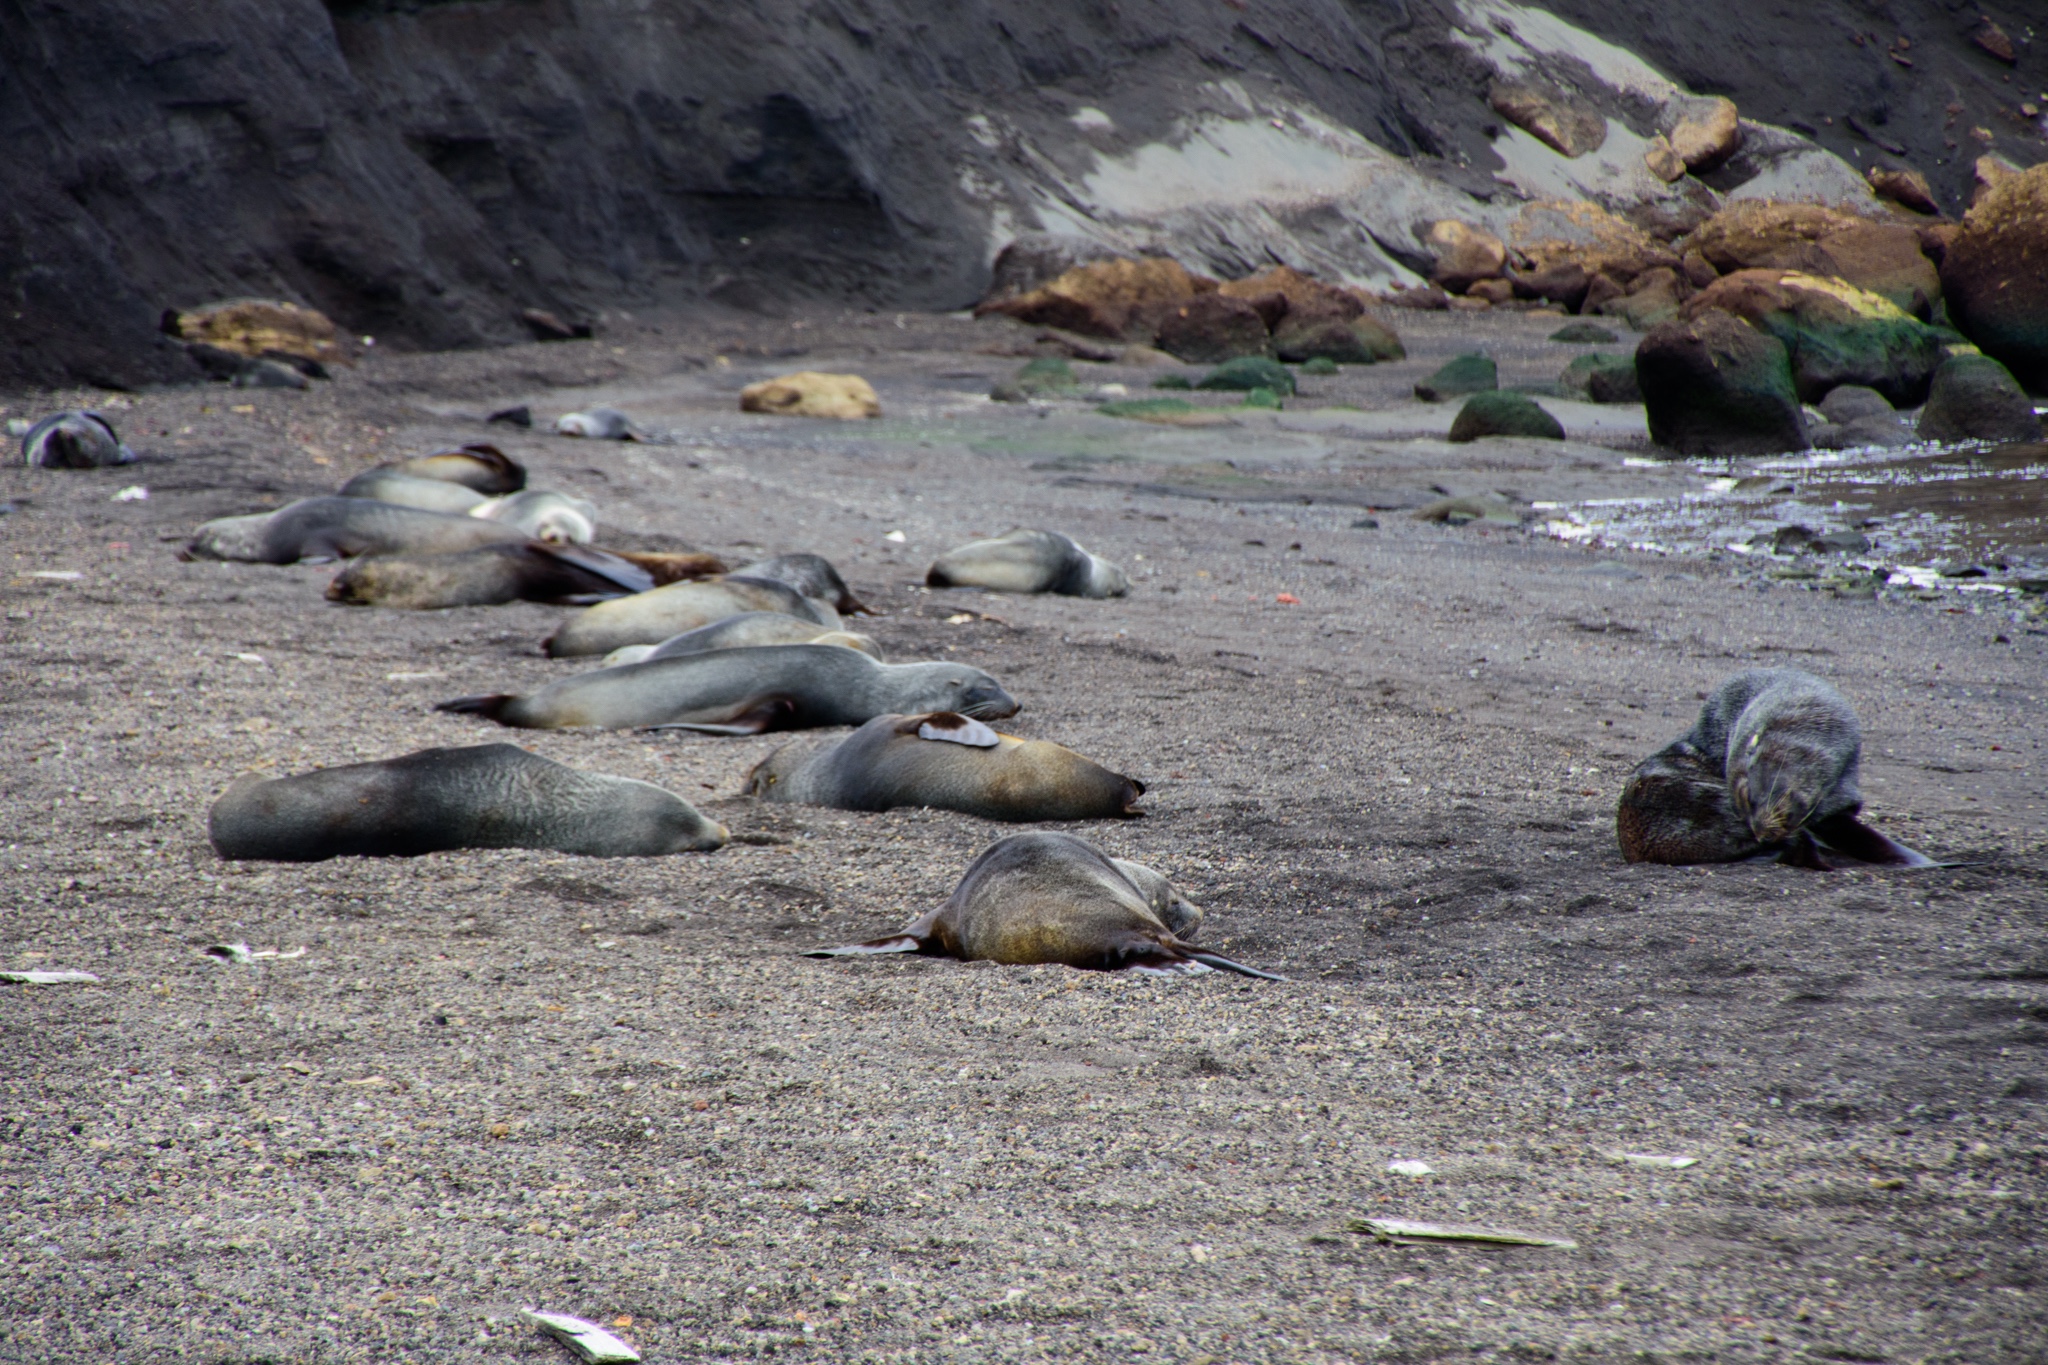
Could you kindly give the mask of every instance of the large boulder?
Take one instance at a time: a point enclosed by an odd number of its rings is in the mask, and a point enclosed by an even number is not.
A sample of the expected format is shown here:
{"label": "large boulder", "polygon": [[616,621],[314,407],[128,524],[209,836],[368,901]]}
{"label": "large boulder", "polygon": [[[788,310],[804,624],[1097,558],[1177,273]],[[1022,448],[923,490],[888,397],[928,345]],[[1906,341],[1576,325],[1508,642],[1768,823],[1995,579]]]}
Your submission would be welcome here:
{"label": "large boulder", "polygon": [[1279,296],[1285,303],[1287,312],[1352,318],[1366,311],[1362,300],[1350,290],[1314,278],[1283,265],[1217,286],[1218,293],[1250,302]]}
{"label": "large boulder", "polygon": [[1986,354],[2001,362],[2027,391],[2048,394],[2048,163],[1997,178],[1967,215],[1949,243],[1941,266],[1941,282],[1950,320]]}
{"label": "large boulder", "polygon": [[1089,336],[1150,341],[1162,319],[1182,304],[1216,287],[1213,282],[1196,277],[1172,259],[1147,257],[1092,262],[1070,269],[1045,284],[1010,298],[986,300],[975,309],[976,316],[1006,315],[1028,323],[1055,327]]}
{"label": "large boulder", "polygon": [[1655,327],[1638,345],[1635,362],[1652,438],[1660,445],[1688,456],[1745,456],[1777,453],[1808,448],[1803,411],[1793,381],[1789,353],[1782,343],[1727,312],[1708,310]]}
{"label": "large boulder", "polygon": [[1742,145],[1742,134],[1737,107],[1733,101],[1720,96],[1707,96],[1673,102],[1670,108],[1670,125],[1665,134],[1667,145],[1688,171],[1707,171],[1719,166],[1736,153]]}
{"label": "large boulder", "polygon": [[1941,358],[1941,333],[1913,318],[1882,297],[1841,281],[1792,271],[1756,269],[1726,275],[1688,301],[1682,313],[1688,318],[1715,310],[1743,318],[1787,347],[1799,394],[1806,401],[1817,401],[1839,384],[1855,384],[1875,389],[1896,407],[1918,406]]}
{"label": "large boulder", "polygon": [[1263,312],[1256,302],[1217,291],[1192,296],[1168,310],[1156,325],[1156,347],[1189,364],[1214,364],[1240,356],[1267,356],[1272,352],[1268,313],[1284,312],[1285,302],[1278,294],[1262,296],[1279,304]]}
{"label": "large boulder", "polygon": [[1117,258],[1117,252],[1092,240],[1071,235],[1033,232],[1022,234],[1002,248],[992,265],[992,278],[984,300],[991,303],[1014,298],[1038,288],[1080,266]]}
{"label": "large boulder", "polygon": [[1479,280],[1500,277],[1506,265],[1507,253],[1505,244],[1491,232],[1460,221],[1447,219],[1432,223],[1424,241],[1432,260],[1431,279],[1452,293],[1462,293]]}
{"label": "large boulder", "polygon": [[2039,441],[2043,427],[2029,398],[2004,365],[1986,355],[1965,353],[1948,357],[1936,371],[1928,399],[1918,422],[1919,438],[1934,441],[1986,440],[1991,441]]}
{"label": "large boulder", "polygon": [[1837,278],[1886,297],[1904,311],[1925,317],[1942,288],[1934,263],[1926,258],[1918,230],[1908,223],[1876,221],[1820,204],[1741,200],[1728,204],[1693,231],[1683,244],[1724,274],[1751,269],[1779,269]]}
{"label": "large boulder", "polygon": [[1448,436],[1450,442],[1464,443],[1491,436],[1507,436],[1562,440],[1566,434],[1557,419],[1532,399],[1524,395],[1505,391],[1477,393],[1467,400],[1452,423]]}
{"label": "large boulder", "polygon": [[1298,363],[1322,358],[1339,364],[1368,364],[1405,358],[1405,348],[1394,329],[1372,316],[1362,314],[1349,319],[1291,311],[1273,331],[1273,348],[1281,360]]}
{"label": "large boulder", "polygon": [[165,315],[163,330],[185,341],[248,358],[281,358],[323,365],[350,359],[350,348],[335,324],[321,312],[289,301],[237,299]]}

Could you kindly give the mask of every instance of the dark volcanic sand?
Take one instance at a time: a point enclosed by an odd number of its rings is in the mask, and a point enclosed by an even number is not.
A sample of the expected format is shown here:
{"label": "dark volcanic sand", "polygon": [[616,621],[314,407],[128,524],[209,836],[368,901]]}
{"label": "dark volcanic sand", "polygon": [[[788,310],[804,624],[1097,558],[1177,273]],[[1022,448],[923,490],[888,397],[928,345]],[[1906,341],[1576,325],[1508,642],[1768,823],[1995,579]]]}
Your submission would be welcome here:
{"label": "dark volcanic sand", "polygon": [[[2044,636],[1998,616],[1738,582],[1705,561],[1595,555],[1515,532],[1444,529],[1357,505],[1506,486],[1533,500],[1677,490],[1688,477],[1592,444],[1374,447],[1316,408],[1326,398],[1382,402],[1477,337],[1520,379],[1549,379],[1572,351],[1536,341],[1555,319],[1400,318],[1413,360],[1322,382],[1280,419],[1188,432],[972,401],[1018,362],[973,350],[1028,331],[889,316],[630,327],[602,343],[372,362],[309,394],[208,390],[144,396],[114,415],[137,445],[176,461],[86,474],[8,470],[0,689],[6,834],[0,966],[90,969],[99,986],[1,987],[0,1359],[27,1361],[551,1361],[569,1357],[514,1316],[526,1304],[612,1321],[654,1361],[741,1359],[800,1345],[825,1359],[2040,1361],[2042,1108],[2048,1089],[2048,801],[2041,754]],[[925,960],[805,961],[797,950],[888,931],[943,895],[999,827],[952,814],[757,808],[731,794],[781,738],[510,732],[428,709],[443,696],[530,686],[588,665],[536,654],[560,610],[533,606],[423,613],[337,608],[320,596],[331,569],[178,563],[171,552],[198,521],[328,489],[376,459],[486,432],[460,417],[525,397],[543,413],[614,397],[678,443],[603,446],[491,428],[544,485],[596,499],[616,544],[826,553],[883,616],[863,624],[895,658],[952,657],[986,666],[1026,703],[1014,732],[1057,739],[1149,784],[1146,819],[1076,830],[1168,873],[1210,912],[1206,943],[1294,980],[1150,979]],[[714,855],[610,862],[514,851],[294,866],[219,863],[203,839],[206,806],[232,778],[509,737],[576,766],[661,781],[731,824],[736,842]],[[1705,689],[1750,663],[1793,663],[1832,678],[1860,707],[1873,821],[1961,868],[1915,873],[1623,866],[1610,813],[1627,768],[1687,726]],[[1133,570],[1128,600],[1002,599],[915,589],[936,551],[1020,523],[1056,526]],[[889,416],[855,427],[738,415],[733,390],[796,366],[858,370],[877,382]],[[1384,1247],[1343,1228],[1359,1215],[1483,1222],[1573,1239],[1576,1250]],[[199,951],[223,940],[306,955],[232,968]],[[1698,1156],[1683,1172],[1625,1165],[1619,1152]]]}

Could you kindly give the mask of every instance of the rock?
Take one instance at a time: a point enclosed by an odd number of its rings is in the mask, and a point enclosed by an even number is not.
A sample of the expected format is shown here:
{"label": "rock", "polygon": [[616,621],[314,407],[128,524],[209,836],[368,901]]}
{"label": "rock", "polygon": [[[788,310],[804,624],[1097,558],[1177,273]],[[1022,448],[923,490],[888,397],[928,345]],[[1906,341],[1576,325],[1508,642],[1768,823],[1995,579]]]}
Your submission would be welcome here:
{"label": "rock", "polygon": [[1579,305],[1581,313],[1598,313],[1608,303],[1626,296],[1626,288],[1607,273],[1599,273],[1591,278]]}
{"label": "rock", "polygon": [[1732,456],[1769,454],[1808,448],[1801,405],[1793,381],[1789,352],[1782,343],[1726,312],[1707,310],[1656,326],[1637,346],[1635,361],[1653,441],[1687,456]]}
{"label": "rock", "polygon": [[1645,272],[1632,281],[1626,294],[1600,304],[1598,311],[1604,315],[1620,317],[1637,331],[1644,331],[1677,315],[1682,302],[1691,289],[1671,267],[1660,267]]}
{"label": "rock", "polygon": [[1576,158],[1601,147],[1607,138],[1607,121],[1599,112],[1561,92],[1526,82],[1494,82],[1489,91],[1490,106],[1509,122],[1527,132],[1567,158]]}
{"label": "rock", "polygon": [[1995,59],[2009,66],[2017,64],[2017,53],[2014,43],[2001,27],[1986,16],[1980,16],[1980,23],[1970,36],[1973,43],[1980,49]]}
{"label": "rock", "polygon": [[568,324],[552,312],[531,308],[522,311],[520,318],[536,340],[542,342],[559,342],[592,338],[593,330],[589,324]]}
{"label": "rock", "polygon": [[1155,367],[1165,365],[1176,365],[1180,363],[1176,358],[1152,346],[1140,344],[1133,344],[1123,348],[1118,358],[1121,364],[1142,367]]}
{"label": "rock", "polygon": [[1879,447],[1896,448],[1912,444],[1915,438],[1913,431],[1896,415],[1886,416],[1870,416],[1839,424],[1829,423],[1808,425],[1810,443],[1816,449],[1839,450]]}
{"label": "rock", "polygon": [[1799,395],[1815,402],[1839,384],[1853,384],[1878,390],[1895,406],[1918,406],[1941,356],[1942,333],[1908,316],[1884,298],[1841,281],[1781,270],[1743,270],[1724,277],[1688,301],[1683,311],[1686,317],[1715,310],[1741,317],[1787,346]]}
{"label": "rock", "polygon": [[1486,300],[1490,304],[1504,304],[1515,298],[1515,286],[1505,278],[1475,280],[1467,289],[1467,297]]}
{"label": "rock", "polygon": [[1261,387],[1291,396],[1296,392],[1293,375],[1284,365],[1263,357],[1245,356],[1230,360],[1218,366],[1195,384],[1196,389],[1247,392]]}
{"label": "rock", "polygon": [[233,386],[239,388],[275,388],[301,390],[309,388],[309,381],[303,373],[291,366],[269,359],[255,359],[249,361],[232,379]]}
{"label": "rock", "polygon": [[1942,210],[1923,174],[1908,168],[1885,168],[1873,165],[1867,170],[1867,177],[1874,193],[1914,212],[1938,216]]}
{"label": "rock", "polygon": [[1581,321],[1568,324],[1549,335],[1548,341],[1571,344],[1613,344],[1620,341],[1619,335],[1608,329],[1593,323]]}
{"label": "rock", "polygon": [[1562,392],[1598,403],[1633,403],[1642,401],[1632,357],[1607,354],[1586,354],[1574,358],[1561,373],[1558,383]]}
{"label": "rock", "polygon": [[1283,406],[1281,396],[1275,390],[1265,387],[1257,387],[1246,392],[1241,407],[1278,410]]}
{"label": "rock", "polygon": [[1415,310],[1442,311],[1449,307],[1449,297],[1441,287],[1431,283],[1411,288],[1405,288],[1397,284],[1394,290],[1383,299],[1391,306]]}
{"label": "rock", "polygon": [[1942,287],[1932,263],[1922,253],[1919,232],[1909,224],[1879,222],[1816,204],[1791,204],[1744,200],[1728,205],[1693,232],[1685,243],[1724,274],[1759,268],[1793,270],[1812,275],[1836,277],[1885,296],[1904,311],[1925,315]]}
{"label": "rock", "polygon": [[881,411],[878,397],[869,383],[859,376],[805,371],[751,384],[742,390],[740,408],[745,412],[844,420],[880,417]]}
{"label": "rock", "polygon": [[1671,149],[1690,171],[1710,171],[1725,162],[1739,150],[1742,144],[1742,132],[1736,104],[1724,97],[1710,96],[1674,102],[1670,107],[1677,115],[1666,135]]}
{"label": "rock", "polygon": [[1447,438],[1453,443],[1464,443],[1488,436],[1511,436],[1563,440],[1565,432],[1557,419],[1533,400],[1518,393],[1493,391],[1479,393],[1468,398],[1454,420]]}
{"label": "rock", "polygon": [[1562,261],[1537,270],[1522,272],[1508,269],[1508,278],[1517,297],[1543,300],[1561,305],[1568,310],[1580,310],[1592,278],[1583,265],[1574,261]]}
{"label": "rock", "polygon": [[1966,216],[1945,253],[1940,272],[1943,294],[1952,323],[1987,355],[2001,362],[2028,392],[2048,393],[2048,163],[1998,179]]}
{"label": "rock", "polygon": [[163,330],[182,339],[251,358],[289,358],[323,364],[350,360],[349,349],[335,324],[319,311],[286,301],[238,299],[165,315]]}
{"label": "rock", "polygon": [[1831,423],[1845,424],[1868,418],[1896,418],[1896,412],[1892,404],[1881,394],[1871,388],[1855,385],[1842,385],[1832,390],[1819,401],[1818,407],[1824,418]]}
{"label": "rock", "polygon": [[1079,265],[1038,287],[1012,298],[985,301],[975,309],[976,317],[997,314],[1094,337],[1152,340],[1160,319],[1185,302],[1214,287],[1210,282],[1196,278],[1174,261],[1150,257],[1116,259]]}
{"label": "rock", "polygon": [[1025,233],[1004,246],[992,264],[992,278],[984,299],[984,303],[996,303],[1026,294],[1081,266],[1117,258],[1113,250],[1089,239],[1063,234]]}
{"label": "rock", "polygon": [[1681,258],[1678,269],[1681,275],[1694,290],[1703,288],[1714,282],[1719,276],[1719,271],[1699,251],[1688,251]]}
{"label": "rock", "polygon": [[999,402],[1025,402],[1032,398],[1078,388],[1079,382],[1067,361],[1057,357],[1040,357],[1029,362],[1008,380],[1000,381],[991,388],[990,397]]}
{"label": "rock", "polygon": [[1448,361],[1427,378],[1416,384],[1414,390],[1418,398],[1428,402],[1441,402],[1454,397],[1498,389],[1497,364],[1489,357],[1482,354],[1465,354]]}
{"label": "rock", "polygon": [[1643,155],[1644,166],[1658,179],[1666,183],[1675,183],[1688,172],[1684,160],[1661,134],[1651,139]]}
{"label": "rock", "polygon": [[1458,526],[1479,522],[1510,526],[1520,526],[1524,520],[1525,510],[1521,505],[1497,493],[1445,497],[1424,505],[1411,514],[1413,519],[1431,523]]}
{"label": "rock", "polygon": [[1361,315],[1365,310],[1363,302],[1350,290],[1323,282],[1283,264],[1255,275],[1221,284],[1216,292],[1250,301],[1278,296],[1286,302],[1284,312],[1337,317],[1348,319]]}
{"label": "rock", "polygon": [[1051,328],[1042,328],[1031,341],[1031,349],[1038,354],[1072,360],[1076,359],[1097,363],[1113,363],[1119,359],[1124,348],[1117,348]]}
{"label": "rock", "polygon": [[1191,380],[1183,374],[1176,373],[1163,376],[1153,381],[1151,387],[1158,390],[1192,390],[1193,384]]}
{"label": "rock", "polygon": [[1976,159],[1973,169],[1973,186],[1970,207],[1975,209],[1997,184],[2010,177],[2021,173],[2021,168],[2007,158],[1994,154],[1986,154]]}
{"label": "rock", "polygon": [[1990,441],[2032,441],[2042,439],[2042,426],[2031,401],[2005,366],[1986,355],[1959,354],[1948,357],[1937,370],[1917,430],[1921,439],[1935,441],[1985,440]]}
{"label": "rock", "polygon": [[[1188,298],[1167,311],[1156,326],[1157,347],[1189,364],[1214,364],[1234,357],[1270,355],[1272,349],[1267,320],[1251,301],[1211,291]],[[1277,294],[1266,297],[1280,300]]]}
{"label": "rock", "polygon": [[1348,320],[1290,312],[1272,335],[1274,351],[1284,361],[1295,362],[1325,359],[1340,364],[1368,364],[1405,358],[1405,347],[1393,329],[1377,319],[1363,314]]}
{"label": "rock", "polygon": [[1300,373],[1320,377],[1327,377],[1342,373],[1338,362],[1325,355],[1315,355],[1300,364]]}
{"label": "rock", "polygon": [[1491,232],[1459,221],[1446,219],[1434,222],[1424,240],[1433,261],[1431,280],[1453,293],[1462,293],[1479,280],[1501,276],[1507,257],[1505,244]]}

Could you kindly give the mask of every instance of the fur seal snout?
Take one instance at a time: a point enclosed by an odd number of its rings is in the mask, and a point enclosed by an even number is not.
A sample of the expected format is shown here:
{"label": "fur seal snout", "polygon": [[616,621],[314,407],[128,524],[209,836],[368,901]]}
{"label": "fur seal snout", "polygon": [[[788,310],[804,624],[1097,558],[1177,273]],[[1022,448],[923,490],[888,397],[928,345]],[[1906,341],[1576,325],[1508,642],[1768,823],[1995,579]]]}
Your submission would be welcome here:
{"label": "fur seal snout", "polygon": [[471,747],[429,749],[394,759],[339,767],[278,779],[243,776],[215,803],[209,815],[209,837],[222,858],[303,862],[342,856],[411,856],[461,848],[534,848],[594,856],[650,856],[717,849],[729,841],[729,831],[665,789],[634,779],[581,772],[506,743]]}
{"label": "fur seal snout", "polygon": [[1729,677],[1708,700],[1691,730],[1638,766],[1623,793],[1617,812],[1617,834],[1624,857],[1630,862],[1689,863],[1736,860],[1777,849],[1783,861],[1824,869],[1830,867],[1823,849],[1862,862],[1912,867],[1933,865],[1924,855],[1900,845],[1860,821],[1860,726],[1848,701],[1825,681],[1797,669],[1754,669]]}
{"label": "fur seal snout", "polygon": [[138,457],[120,439],[112,425],[97,412],[68,410],[53,414],[38,421],[23,435],[21,448],[23,464],[30,467],[84,469],[133,463]]}
{"label": "fur seal snout", "polygon": [[949,899],[894,935],[860,944],[814,951],[807,956],[825,957],[903,952],[1014,964],[1061,964],[1084,969],[1173,973],[1215,968],[1266,980],[1285,980],[1197,948],[1190,941],[1201,923],[1201,911],[1176,893],[1165,877],[1142,865],[1111,858],[1095,846],[1064,832],[1034,832],[1002,838],[979,854]]}
{"label": "fur seal snout", "polygon": [[1135,817],[1144,786],[1055,743],[1001,735],[980,722],[949,712],[878,716],[841,741],[805,752],[786,746],[756,766],[747,779],[745,794],[768,800],[873,812],[915,805],[957,811],[994,820],[1021,822]]}
{"label": "fur seal snout", "polygon": [[927,585],[935,588],[976,587],[998,592],[1045,593],[1094,598],[1121,596],[1128,592],[1129,579],[1121,567],[1090,553],[1062,534],[1041,530],[1018,529],[996,538],[971,542],[943,554],[927,571]]}

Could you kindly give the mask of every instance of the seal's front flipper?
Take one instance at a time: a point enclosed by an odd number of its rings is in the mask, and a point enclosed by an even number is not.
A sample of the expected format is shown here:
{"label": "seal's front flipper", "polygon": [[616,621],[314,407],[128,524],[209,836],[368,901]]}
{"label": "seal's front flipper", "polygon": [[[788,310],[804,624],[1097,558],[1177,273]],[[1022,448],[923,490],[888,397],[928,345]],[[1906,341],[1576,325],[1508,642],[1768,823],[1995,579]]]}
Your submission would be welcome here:
{"label": "seal's front flipper", "polygon": [[677,729],[709,734],[733,736],[757,735],[785,727],[777,723],[795,712],[794,703],[786,698],[777,697],[757,701],[722,723],[692,723],[676,722],[647,727],[650,731]]}
{"label": "seal's front flipper", "polygon": [[1186,954],[1189,959],[1213,968],[1257,979],[1278,982],[1287,982],[1288,978],[1249,967],[1218,955],[1193,949]]}
{"label": "seal's front flipper", "polygon": [[924,952],[927,946],[927,940],[908,934],[899,934],[875,940],[831,948],[807,951],[804,956],[818,958]]}
{"label": "seal's front flipper", "polygon": [[646,569],[619,556],[587,546],[535,541],[533,547],[541,553],[594,576],[617,587],[623,594],[636,594],[650,590],[656,586],[654,576]]}
{"label": "seal's front flipper", "polygon": [[1934,860],[1891,839],[1857,819],[1854,814],[1845,812],[1811,823],[1808,827],[1815,836],[1830,849],[1847,857],[1866,863],[1912,868],[1940,866]]}
{"label": "seal's front flipper", "polygon": [[501,717],[505,707],[517,698],[512,694],[487,694],[456,698],[436,704],[433,709],[442,713],[479,715],[505,724]]}
{"label": "seal's front flipper", "polygon": [[1783,865],[1800,867],[1823,872],[1836,870],[1836,865],[1827,860],[1820,846],[1804,828],[1798,830],[1784,843],[1776,861]]}

